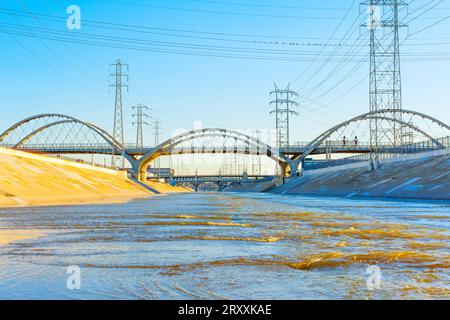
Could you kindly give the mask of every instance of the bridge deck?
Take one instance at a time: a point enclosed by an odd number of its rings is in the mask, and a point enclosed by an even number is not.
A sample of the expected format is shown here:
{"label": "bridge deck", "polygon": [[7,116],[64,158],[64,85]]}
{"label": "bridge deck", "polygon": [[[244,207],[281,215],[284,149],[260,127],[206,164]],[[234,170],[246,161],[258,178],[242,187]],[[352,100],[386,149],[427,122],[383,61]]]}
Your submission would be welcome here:
{"label": "bridge deck", "polygon": [[[112,154],[113,150],[109,145],[105,144],[98,145],[88,144],[84,145],[25,145],[18,150],[45,153],[58,154],[103,154],[108,155]],[[164,149],[160,151],[160,155],[187,154],[237,154],[260,155],[266,155],[267,150],[252,148],[235,148],[213,147],[195,147],[193,148],[187,147],[185,148],[176,148]],[[369,145],[344,145],[324,146],[318,146],[311,154],[316,154],[337,153],[350,154],[367,153],[371,151]],[[383,152],[388,153],[415,153],[431,151],[436,149],[436,147],[425,145],[414,145],[401,148],[395,147],[382,147]],[[133,156],[142,156],[153,151],[154,147],[145,147],[141,148],[131,147],[127,147],[124,152]],[[279,149],[280,154],[289,155],[299,155],[305,152],[307,148],[303,146],[284,147]],[[8,147],[12,148],[14,146],[3,145],[3,147]]]}

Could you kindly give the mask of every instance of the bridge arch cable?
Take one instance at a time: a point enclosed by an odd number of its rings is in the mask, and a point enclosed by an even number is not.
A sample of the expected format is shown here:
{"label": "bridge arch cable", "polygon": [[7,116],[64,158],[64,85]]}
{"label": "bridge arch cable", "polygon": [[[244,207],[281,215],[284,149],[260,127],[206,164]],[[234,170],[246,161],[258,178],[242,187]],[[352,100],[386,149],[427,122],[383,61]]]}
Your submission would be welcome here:
{"label": "bridge arch cable", "polygon": [[386,109],[363,114],[343,122],[327,130],[319,135],[306,146],[305,151],[298,159],[302,160],[307,158],[310,155],[316,153],[318,149],[334,149],[341,153],[364,153],[370,151],[369,134],[369,129],[370,121],[376,120],[381,122],[388,121],[395,121],[400,123],[402,127],[408,129],[413,132],[413,136],[405,136],[401,150],[390,141],[387,134],[381,136],[380,147],[383,153],[410,153],[422,151],[437,150],[449,147],[450,131],[450,126],[435,118],[419,112],[410,110],[402,110],[402,120],[394,119],[390,116],[394,110]]}
{"label": "bridge arch cable", "polygon": [[24,119],[18,122],[9,128],[0,135],[0,145],[11,148],[26,150],[37,151],[44,153],[100,153],[109,154],[113,149],[118,154],[122,154],[123,146],[119,143],[105,130],[93,124],[70,116],[59,114],[41,114]]}
{"label": "bridge arch cable", "polygon": [[[183,139],[171,142],[170,144],[160,148],[156,148],[155,152],[166,155],[197,154],[227,154],[231,153],[265,155],[268,153],[263,152],[261,145],[241,137],[229,137],[219,133],[205,133],[198,137],[192,136],[188,136]],[[231,144],[234,143],[240,142],[240,146]],[[266,149],[270,149],[267,145]]]}
{"label": "bridge arch cable", "polygon": [[[269,157],[279,163],[287,163],[290,159],[286,156],[281,154],[276,150],[258,139],[237,131],[225,129],[209,128],[190,131],[179,135],[167,140],[139,159],[139,171],[143,173],[148,165],[157,158],[163,155],[177,155],[189,153],[230,154],[260,155]],[[222,139],[223,143],[218,145],[217,139]],[[195,150],[192,149],[192,141],[195,141]],[[236,143],[240,143],[240,148],[236,148]]]}

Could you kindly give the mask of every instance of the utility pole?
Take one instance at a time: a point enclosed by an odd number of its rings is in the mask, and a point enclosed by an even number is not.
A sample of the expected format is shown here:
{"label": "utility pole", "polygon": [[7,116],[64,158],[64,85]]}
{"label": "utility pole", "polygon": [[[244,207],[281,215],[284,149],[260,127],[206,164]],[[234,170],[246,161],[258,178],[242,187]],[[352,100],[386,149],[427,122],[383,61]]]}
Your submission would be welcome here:
{"label": "utility pole", "polygon": [[136,105],[131,108],[136,112],[132,116],[136,118],[136,121],[131,124],[136,125],[137,130],[136,135],[136,147],[139,148],[143,148],[144,144],[143,133],[143,126],[146,125],[151,125],[145,120],[150,118],[150,116],[145,112],[152,109],[149,108],[141,104]]}
{"label": "utility pole", "polygon": [[399,28],[407,26],[399,22],[399,7],[407,6],[407,2],[400,0],[366,0],[360,4],[368,7],[369,18],[367,23],[361,25],[369,29],[370,39],[370,73],[369,96],[369,111],[372,112],[389,109],[388,116],[389,120],[374,118],[370,118],[371,168],[376,169],[378,166],[378,155],[381,145],[385,144],[396,147],[402,147],[404,142],[404,136],[410,134],[405,132],[406,128],[402,124],[402,91],[401,82]]}
{"label": "utility pole", "polygon": [[[126,69],[128,73],[128,64],[124,64],[120,59],[117,59],[116,63],[110,64],[110,68],[114,65],[115,72],[109,74],[115,80],[109,85],[115,88],[115,99],[114,114],[113,137],[123,148],[124,146],[123,114],[122,101],[123,103],[122,91],[122,87],[126,87],[128,91],[128,85],[124,84],[122,79],[126,78],[125,82],[128,81],[128,74],[123,72],[123,68],[127,68]],[[123,153],[119,158],[114,151],[113,149],[111,166],[117,169],[125,167],[125,161]]]}
{"label": "utility pole", "polygon": [[275,104],[275,110],[271,111],[271,114],[275,114],[276,118],[276,140],[278,148],[283,147],[288,147],[290,142],[290,115],[298,115],[298,113],[292,110],[292,106],[296,106],[300,105],[292,98],[299,96],[297,92],[290,90],[289,84],[286,89],[279,89],[275,83],[274,85],[275,89],[269,95],[275,95],[275,100],[270,101],[270,104]]}

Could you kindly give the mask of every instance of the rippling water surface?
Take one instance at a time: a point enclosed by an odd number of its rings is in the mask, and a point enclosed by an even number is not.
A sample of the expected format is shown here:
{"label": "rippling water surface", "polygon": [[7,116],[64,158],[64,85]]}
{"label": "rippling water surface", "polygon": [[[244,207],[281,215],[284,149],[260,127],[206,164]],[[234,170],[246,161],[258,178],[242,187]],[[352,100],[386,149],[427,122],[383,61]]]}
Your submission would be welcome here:
{"label": "rippling water surface", "polygon": [[[406,201],[358,200],[335,198],[321,198],[264,194],[179,194],[153,197],[124,204],[8,209],[0,209],[0,229],[36,229],[45,231],[48,236],[16,242],[0,248],[0,299],[64,299],[68,298],[97,299],[351,299],[450,298],[450,276],[448,270],[450,263],[450,203]],[[367,267],[376,264],[381,270],[382,281],[380,290],[367,290]],[[67,290],[67,266],[76,265],[81,268],[81,290]]]}

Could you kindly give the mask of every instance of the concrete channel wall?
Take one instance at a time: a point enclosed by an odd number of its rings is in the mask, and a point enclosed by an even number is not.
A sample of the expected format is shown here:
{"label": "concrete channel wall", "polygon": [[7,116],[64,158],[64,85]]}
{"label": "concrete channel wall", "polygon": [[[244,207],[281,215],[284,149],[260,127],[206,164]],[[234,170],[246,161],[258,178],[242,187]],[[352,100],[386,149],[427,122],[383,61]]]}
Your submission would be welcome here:
{"label": "concrete channel wall", "polygon": [[279,187],[272,189],[271,192],[285,194],[322,195],[356,197],[375,197],[440,200],[450,200],[450,149],[443,150],[395,158],[384,161],[380,169],[375,171],[369,171],[367,162],[352,164],[344,166],[305,171],[303,175]]}
{"label": "concrete channel wall", "polygon": [[136,198],[149,196],[150,192],[127,179],[125,171],[117,171],[59,159],[8,149],[0,148],[0,207],[23,206],[59,205],[74,204],[101,203],[124,202]]}

